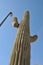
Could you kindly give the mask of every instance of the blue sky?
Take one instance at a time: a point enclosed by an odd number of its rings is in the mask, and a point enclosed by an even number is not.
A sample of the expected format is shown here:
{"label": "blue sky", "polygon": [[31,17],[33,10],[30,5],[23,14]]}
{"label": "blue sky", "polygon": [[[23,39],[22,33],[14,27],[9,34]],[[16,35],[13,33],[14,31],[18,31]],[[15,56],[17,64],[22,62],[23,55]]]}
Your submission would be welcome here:
{"label": "blue sky", "polygon": [[31,44],[31,65],[38,64],[43,65],[43,0],[0,0],[0,23],[2,21],[7,14],[11,11],[13,12],[13,16],[11,18],[10,15],[2,26],[1,28],[0,26],[0,65],[9,65],[11,50],[12,52],[12,46],[15,39],[17,33],[17,29],[13,27],[12,26],[12,18],[15,16],[17,16],[19,24],[23,16],[23,14],[25,10],[29,10],[30,12],[30,32],[32,36],[35,34],[39,35],[38,36],[38,38],[36,42],[32,43]]}

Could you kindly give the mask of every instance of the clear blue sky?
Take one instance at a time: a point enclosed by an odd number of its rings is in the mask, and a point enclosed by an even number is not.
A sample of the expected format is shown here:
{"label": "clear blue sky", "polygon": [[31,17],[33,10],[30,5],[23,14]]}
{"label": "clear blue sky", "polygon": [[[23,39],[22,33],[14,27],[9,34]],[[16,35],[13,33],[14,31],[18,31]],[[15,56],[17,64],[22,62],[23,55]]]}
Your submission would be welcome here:
{"label": "clear blue sky", "polygon": [[7,14],[11,11],[13,12],[13,17],[8,17],[6,21],[2,26],[1,28],[0,26],[0,65],[9,65],[11,50],[12,52],[12,46],[15,39],[15,37],[17,33],[17,29],[13,27],[12,26],[12,18],[15,16],[19,17],[18,18],[19,24],[21,20],[24,12],[25,10],[29,10],[30,12],[30,31],[31,35],[37,34],[38,36],[38,38],[36,42],[32,43],[31,44],[31,65],[38,64],[43,65],[43,0],[0,0],[0,23],[2,21]]}

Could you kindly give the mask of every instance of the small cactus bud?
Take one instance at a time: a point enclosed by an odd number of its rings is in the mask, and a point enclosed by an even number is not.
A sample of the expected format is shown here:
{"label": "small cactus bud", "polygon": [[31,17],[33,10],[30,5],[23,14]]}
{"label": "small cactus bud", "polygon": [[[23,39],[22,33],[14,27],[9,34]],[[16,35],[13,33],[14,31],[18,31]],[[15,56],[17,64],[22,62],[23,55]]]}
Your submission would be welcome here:
{"label": "small cactus bud", "polygon": [[17,17],[14,17],[12,21],[12,26],[17,27],[19,26],[18,22]]}

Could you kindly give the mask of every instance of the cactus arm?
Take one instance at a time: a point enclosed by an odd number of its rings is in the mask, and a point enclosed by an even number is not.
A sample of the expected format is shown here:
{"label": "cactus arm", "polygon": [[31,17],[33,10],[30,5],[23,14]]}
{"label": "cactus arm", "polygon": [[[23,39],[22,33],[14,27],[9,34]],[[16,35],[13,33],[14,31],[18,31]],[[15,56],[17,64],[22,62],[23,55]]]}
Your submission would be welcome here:
{"label": "cactus arm", "polygon": [[36,35],[32,36],[30,36],[30,40],[29,38],[30,42],[33,42],[37,40],[38,36]]}
{"label": "cactus arm", "polygon": [[12,20],[12,26],[18,28],[20,24],[19,25],[17,17],[14,17]]}
{"label": "cactus arm", "polygon": [[12,26],[18,28],[20,24],[18,23],[12,23]]}

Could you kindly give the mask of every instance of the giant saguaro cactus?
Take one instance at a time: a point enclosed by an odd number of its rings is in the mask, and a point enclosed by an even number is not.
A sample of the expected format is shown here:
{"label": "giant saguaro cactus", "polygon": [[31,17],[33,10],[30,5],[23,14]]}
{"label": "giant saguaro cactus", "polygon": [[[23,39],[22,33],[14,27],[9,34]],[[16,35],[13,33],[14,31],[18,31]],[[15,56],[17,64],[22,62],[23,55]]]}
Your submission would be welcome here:
{"label": "giant saguaro cactus", "polygon": [[37,39],[37,35],[31,36],[30,35],[30,23],[29,19],[30,21],[29,11],[26,11],[24,14],[24,15],[22,19],[21,24],[18,24],[18,22],[17,17],[14,17],[12,23],[13,26],[18,28],[18,30],[15,41],[13,47],[11,56],[10,63],[9,65],[30,65],[30,46],[31,48],[30,43],[35,41]]}

